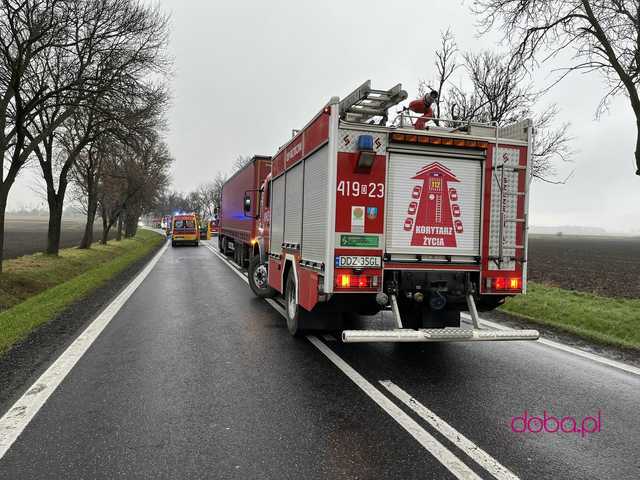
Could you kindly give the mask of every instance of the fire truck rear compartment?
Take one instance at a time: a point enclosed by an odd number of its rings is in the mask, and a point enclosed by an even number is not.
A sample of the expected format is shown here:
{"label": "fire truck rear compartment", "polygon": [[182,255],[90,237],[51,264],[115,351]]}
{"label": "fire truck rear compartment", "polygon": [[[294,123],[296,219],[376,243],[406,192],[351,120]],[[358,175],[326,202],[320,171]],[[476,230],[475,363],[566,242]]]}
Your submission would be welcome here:
{"label": "fire truck rear compartment", "polygon": [[398,256],[407,255],[430,255],[472,258],[480,255],[480,229],[483,156],[479,152],[463,153],[456,149],[440,147],[409,152],[391,152],[388,162],[387,201],[385,235],[385,245],[387,254]]}

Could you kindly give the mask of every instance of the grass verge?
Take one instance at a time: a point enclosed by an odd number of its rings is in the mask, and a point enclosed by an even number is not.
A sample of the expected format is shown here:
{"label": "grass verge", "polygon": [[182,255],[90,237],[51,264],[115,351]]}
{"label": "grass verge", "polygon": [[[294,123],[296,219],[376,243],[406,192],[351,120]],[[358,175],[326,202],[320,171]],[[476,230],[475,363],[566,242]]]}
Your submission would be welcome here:
{"label": "grass verge", "polygon": [[572,291],[530,282],[527,295],[523,295],[509,299],[500,309],[504,312],[518,316],[535,323],[546,325],[571,333],[589,340],[609,345],[640,350],[640,300],[630,299],[617,299],[598,296],[591,294]]}
{"label": "grass verge", "polygon": [[105,245],[96,245],[88,250],[80,250],[76,248],[62,249],[58,257],[44,255],[40,253],[5,261],[4,271],[0,276],[0,355],[17,342],[23,339],[33,330],[56,317],[72,304],[84,298],[135,262],[145,257],[164,241],[163,237],[151,231],[140,230],[136,237],[118,242],[113,241]]}

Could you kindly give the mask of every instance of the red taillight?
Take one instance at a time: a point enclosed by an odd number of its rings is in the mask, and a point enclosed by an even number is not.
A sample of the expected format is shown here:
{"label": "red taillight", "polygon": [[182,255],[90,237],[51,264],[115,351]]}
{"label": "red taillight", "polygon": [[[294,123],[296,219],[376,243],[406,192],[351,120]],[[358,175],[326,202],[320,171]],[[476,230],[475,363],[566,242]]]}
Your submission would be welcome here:
{"label": "red taillight", "polygon": [[522,279],[518,277],[498,277],[487,279],[487,284],[489,289],[496,290],[520,290],[522,287]]}
{"label": "red taillight", "polygon": [[340,273],[336,275],[336,287],[344,289],[364,289],[377,288],[379,284],[379,277],[375,275],[354,275],[346,273]]}

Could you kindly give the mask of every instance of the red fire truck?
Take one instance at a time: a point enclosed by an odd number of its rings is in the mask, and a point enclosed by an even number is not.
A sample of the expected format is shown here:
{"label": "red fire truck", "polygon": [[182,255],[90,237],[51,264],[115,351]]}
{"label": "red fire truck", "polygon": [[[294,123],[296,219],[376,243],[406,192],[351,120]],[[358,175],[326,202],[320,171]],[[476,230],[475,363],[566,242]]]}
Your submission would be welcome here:
{"label": "red fire truck", "polygon": [[[344,99],[332,98],[273,158],[270,175],[257,192],[243,192],[245,214],[259,219],[256,249],[249,266],[250,288],[262,298],[283,294],[289,332],[299,336],[320,317],[328,321],[340,316],[334,312],[370,314],[383,310],[391,311],[395,328],[379,330],[343,330],[343,342],[401,342],[527,340],[539,338],[536,330],[496,331],[480,329],[477,311],[495,309],[506,297],[524,293],[526,285],[528,195],[532,125],[529,120],[506,126],[444,120],[416,128],[416,119],[405,110],[389,123],[388,110],[408,97],[400,85],[388,90],[373,90],[368,81]],[[472,328],[460,328],[460,311],[470,311]]]}
{"label": "red fire truck", "polygon": [[[258,230],[257,214],[258,210],[257,194],[266,177],[271,173],[271,158],[267,156],[254,156],[246,166],[238,171],[224,183],[221,192],[218,231],[218,242],[220,251],[228,255],[232,255],[237,264],[244,266],[246,261],[254,254],[258,254],[257,244]],[[248,209],[244,208],[244,201],[252,202],[256,207],[255,212],[250,205]]]}

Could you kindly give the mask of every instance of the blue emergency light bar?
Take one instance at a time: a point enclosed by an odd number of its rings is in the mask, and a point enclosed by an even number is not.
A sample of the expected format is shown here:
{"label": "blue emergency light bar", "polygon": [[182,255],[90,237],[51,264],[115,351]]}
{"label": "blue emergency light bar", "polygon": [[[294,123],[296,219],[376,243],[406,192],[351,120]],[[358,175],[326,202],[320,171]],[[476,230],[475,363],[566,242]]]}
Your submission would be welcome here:
{"label": "blue emergency light bar", "polygon": [[358,138],[358,150],[363,151],[372,151],[373,149],[373,136],[371,135],[360,135]]}

